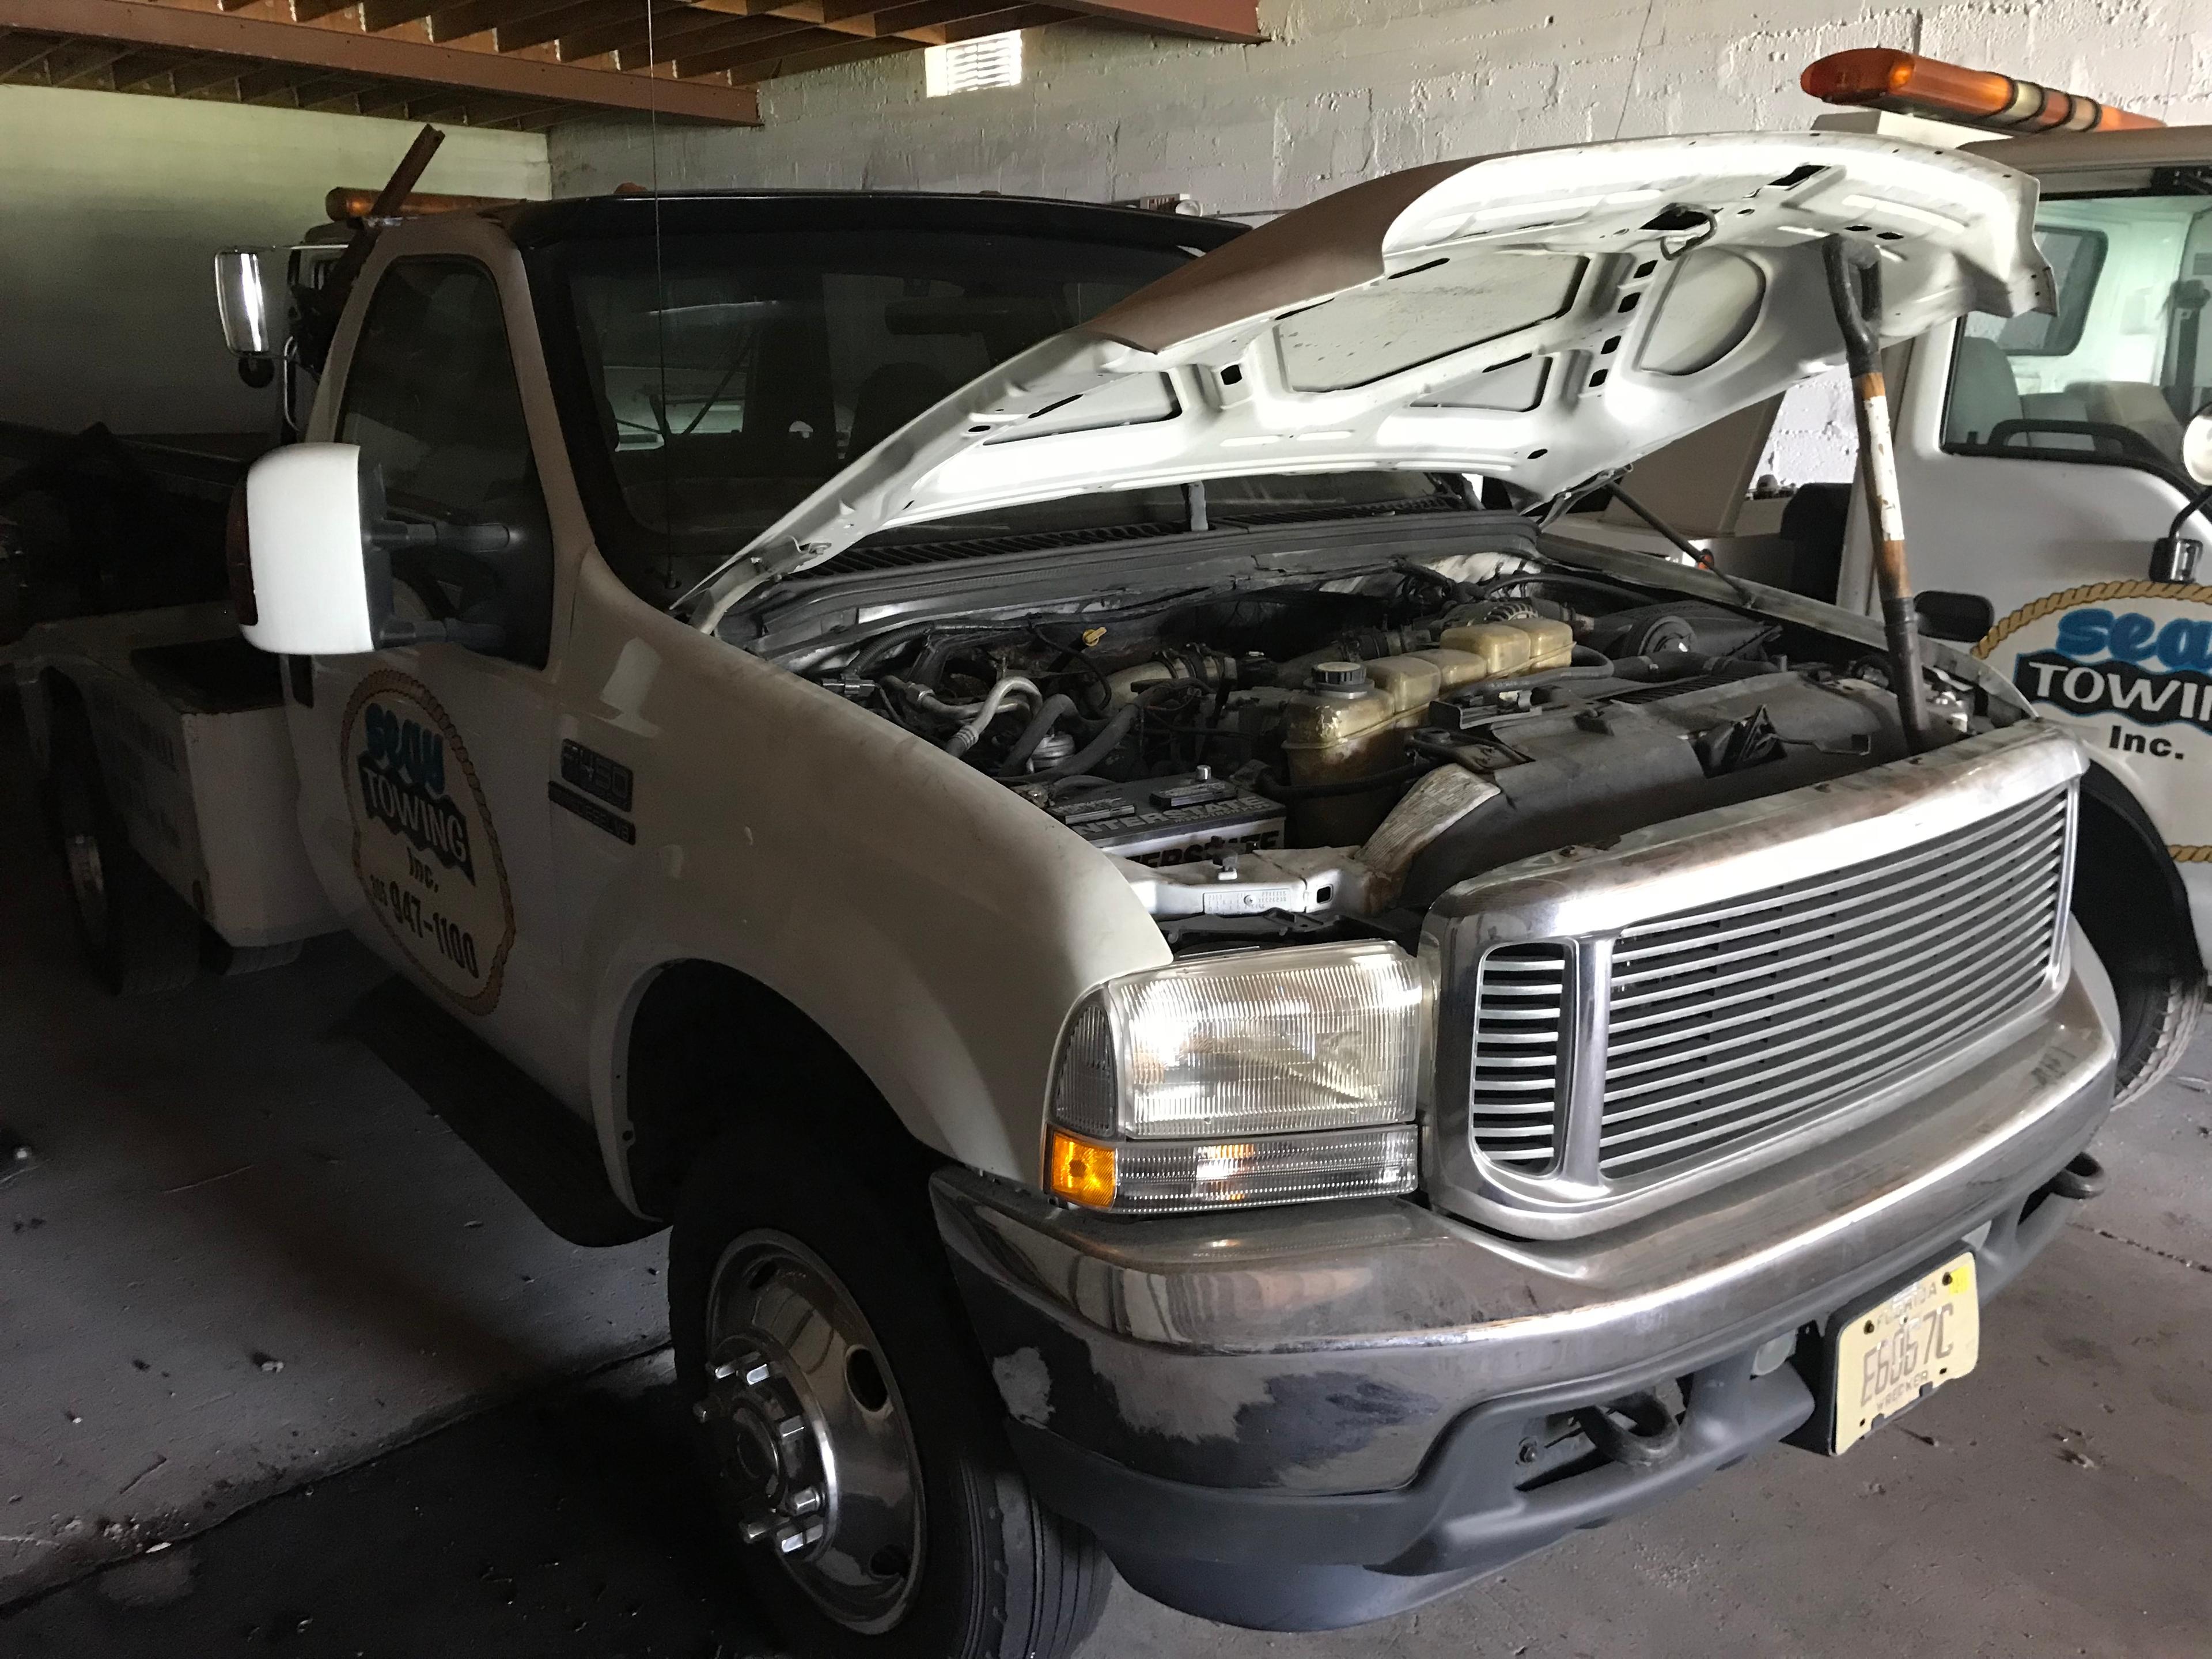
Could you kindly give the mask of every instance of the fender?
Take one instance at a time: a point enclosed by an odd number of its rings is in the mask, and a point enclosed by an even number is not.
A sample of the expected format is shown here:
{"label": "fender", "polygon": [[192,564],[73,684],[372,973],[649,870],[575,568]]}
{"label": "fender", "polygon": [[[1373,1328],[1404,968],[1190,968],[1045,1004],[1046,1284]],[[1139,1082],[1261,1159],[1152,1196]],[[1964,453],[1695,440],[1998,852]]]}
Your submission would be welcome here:
{"label": "fender", "polygon": [[1105,856],[980,772],[830,691],[652,610],[596,557],[586,558],[569,655],[576,673],[568,701],[579,740],[635,769],[637,844],[586,896],[575,948],[590,1018],[588,1058],[592,1111],[618,1191],[627,1188],[622,1078],[630,1023],[647,983],[667,963],[697,959],[735,969],[787,1000],[843,1048],[917,1140],[971,1167],[1026,1182],[1036,1180],[1047,1080],[1060,1030],[1080,997],[1109,977],[1171,960],[1166,944],[1134,893]]}

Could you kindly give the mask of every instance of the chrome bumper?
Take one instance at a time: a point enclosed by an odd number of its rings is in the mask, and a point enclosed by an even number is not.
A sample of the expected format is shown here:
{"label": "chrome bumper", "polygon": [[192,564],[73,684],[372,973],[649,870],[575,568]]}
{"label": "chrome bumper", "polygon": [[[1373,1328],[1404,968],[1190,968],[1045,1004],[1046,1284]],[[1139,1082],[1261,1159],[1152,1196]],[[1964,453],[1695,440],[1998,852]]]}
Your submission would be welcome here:
{"label": "chrome bumper", "polygon": [[2014,1228],[2022,1205],[2086,1146],[2111,1106],[2113,1043],[2077,970],[2057,1000],[2008,1045],[1910,1103],[1725,1188],[1594,1238],[1548,1242],[1504,1239],[1410,1202],[1383,1200],[1136,1221],[1079,1213],[964,1170],[940,1171],[933,1183],[938,1220],[980,1340],[1022,1442],[1033,1431],[1146,1480],[1288,1498],[1388,1495],[1414,1482],[1448,1428],[1474,1409],[1510,1400],[1525,1415],[1602,1400],[1696,1371],[1819,1318],[1964,1239],[1984,1251],[1984,1288],[1993,1289],[2047,1237],[2062,1202],[2033,1235]]}

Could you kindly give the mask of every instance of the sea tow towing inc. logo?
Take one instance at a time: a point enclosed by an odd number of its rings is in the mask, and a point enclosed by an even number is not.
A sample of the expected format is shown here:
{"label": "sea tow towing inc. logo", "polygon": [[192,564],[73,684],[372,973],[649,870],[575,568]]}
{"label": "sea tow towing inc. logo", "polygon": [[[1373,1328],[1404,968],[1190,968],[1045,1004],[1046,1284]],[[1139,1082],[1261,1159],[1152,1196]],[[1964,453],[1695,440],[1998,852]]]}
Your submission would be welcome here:
{"label": "sea tow towing inc. logo", "polygon": [[2123,777],[2144,805],[2178,860],[2212,861],[2212,588],[2135,581],[2100,583],[2045,596],[2005,617],[1976,647],[1976,653],[2001,669],[2040,714],[2069,728],[2101,763]]}
{"label": "sea tow towing inc. logo", "polygon": [[472,763],[458,732],[432,692],[405,675],[385,672],[369,675],[356,689],[340,725],[341,760],[354,827],[353,863],[363,893],[389,935],[422,972],[468,1012],[483,1014],[497,1005],[515,928],[513,904],[497,837]]}
{"label": "sea tow towing inc. logo", "polygon": [[[2184,722],[2200,730],[2212,731],[2212,617],[2159,619],[2139,611],[2086,607],[2061,614],[2053,647],[2018,655],[2014,681],[2033,702],[2056,706],[2078,716],[2122,715],[2142,726]],[[2173,745],[2160,739],[2158,748],[2136,750],[2165,756]]]}

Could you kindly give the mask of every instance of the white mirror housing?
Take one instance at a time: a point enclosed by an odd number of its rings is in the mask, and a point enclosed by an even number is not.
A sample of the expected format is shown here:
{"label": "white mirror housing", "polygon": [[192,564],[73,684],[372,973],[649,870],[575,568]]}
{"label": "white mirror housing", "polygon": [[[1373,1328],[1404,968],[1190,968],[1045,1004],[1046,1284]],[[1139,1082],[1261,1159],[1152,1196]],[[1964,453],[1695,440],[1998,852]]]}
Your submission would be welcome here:
{"label": "white mirror housing", "polygon": [[241,631],[250,644],[271,653],[310,656],[358,654],[378,648],[365,549],[360,450],[350,444],[302,443],[272,451],[253,464],[246,480],[246,512],[251,594],[240,614]]}
{"label": "white mirror housing", "polygon": [[2181,459],[2185,471],[2199,485],[2212,485],[2212,405],[2198,410],[2185,427],[2181,448]]}
{"label": "white mirror housing", "polygon": [[267,279],[260,252],[233,248],[216,254],[214,267],[218,313],[227,349],[239,356],[269,356],[276,350],[276,331],[273,325]]}

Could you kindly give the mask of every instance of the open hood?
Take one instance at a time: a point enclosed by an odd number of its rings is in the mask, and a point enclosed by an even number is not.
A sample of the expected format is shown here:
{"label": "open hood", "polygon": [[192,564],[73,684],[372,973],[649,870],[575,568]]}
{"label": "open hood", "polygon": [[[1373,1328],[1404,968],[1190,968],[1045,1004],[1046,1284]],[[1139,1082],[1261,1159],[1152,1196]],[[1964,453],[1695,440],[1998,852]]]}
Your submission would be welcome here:
{"label": "open hood", "polygon": [[761,580],[829,559],[860,538],[886,528],[1082,493],[1257,473],[1394,469],[1483,474],[1546,496],[1613,469],[1842,360],[1819,244],[1834,234],[1873,240],[1882,252],[1883,337],[1904,341],[1967,309],[2006,315],[2051,307],[2051,276],[2032,240],[2037,188],[2031,178],[1984,158],[1853,133],[1681,137],[1572,147],[1422,166],[1352,187],[1287,215],[1184,266],[1084,324],[1027,349],[933,406],[845,467],[696,590],[685,608],[706,627]]}

